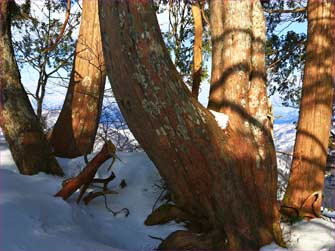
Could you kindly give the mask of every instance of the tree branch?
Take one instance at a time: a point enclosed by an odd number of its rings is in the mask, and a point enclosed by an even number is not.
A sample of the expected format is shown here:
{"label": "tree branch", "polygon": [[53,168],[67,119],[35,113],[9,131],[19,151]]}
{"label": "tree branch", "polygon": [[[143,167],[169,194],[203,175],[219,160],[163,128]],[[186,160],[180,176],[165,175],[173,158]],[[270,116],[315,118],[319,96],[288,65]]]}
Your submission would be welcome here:
{"label": "tree branch", "polygon": [[265,12],[270,14],[279,13],[301,13],[306,12],[307,8],[305,7],[300,7],[302,8],[288,9],[273,9],[275,10],[268,9],[264,9]]}
{"label": "tree branch", "polygon": [[50,46],[44,49],[43,52],[44,53],[54,50],[61,40],[65,31],[70,15],[71,4],[71,0],[68,0],[66,13],[65,20],[64,22],[61,30],[60,33],[55,42],[51,42]]}

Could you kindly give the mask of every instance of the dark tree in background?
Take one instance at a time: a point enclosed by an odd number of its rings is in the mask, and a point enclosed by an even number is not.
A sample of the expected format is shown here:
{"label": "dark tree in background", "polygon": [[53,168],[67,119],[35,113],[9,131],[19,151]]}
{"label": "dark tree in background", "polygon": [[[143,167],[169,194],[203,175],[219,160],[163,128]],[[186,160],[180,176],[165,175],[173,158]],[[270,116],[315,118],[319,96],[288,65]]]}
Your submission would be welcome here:
{"label": "dark tree in background", "polygon": [[13,158],[21,174],[35,174],[41,171],[48,173],[59,175],[64,175],[52,153],[39,122],[33,110],[26,93],[21,83],[20,74],[14,56],[11,38],[11,15],[15,6],[14,1],[0,1],[0,124],[10,148]]}

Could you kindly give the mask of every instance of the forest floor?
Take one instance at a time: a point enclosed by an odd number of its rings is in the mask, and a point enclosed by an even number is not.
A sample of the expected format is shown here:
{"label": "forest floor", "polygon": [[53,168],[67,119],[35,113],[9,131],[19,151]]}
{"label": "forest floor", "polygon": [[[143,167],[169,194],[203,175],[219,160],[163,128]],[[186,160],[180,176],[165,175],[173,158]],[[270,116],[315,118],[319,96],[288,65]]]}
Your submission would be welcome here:
{"label": "forest floor", "polygon": [[[78,205],[76,201],[78,192],[65,201],[53,196],[61,187],[62,178],[43,174],[31,176],[24,176],[19,174],[3,136],[0,131],[0,251],[62,251],[152,250],[156,248],[160,242],[159,238],[164,238],[174,231],[180,229],[184,229],[183,225],[174,222],[163,225],[149,227],[144,225],[144,221],[151,212],[161,192],[162,181],[155,167],[144,152],[117,152],[121,161],[117,160],[112,169],[117,176],[110,184],[109,188],[119,194],[107,196],[106,204],[103,197],[96,198],[86,206],[82,202]],[[335,250],[335,232],[334,213],[329,210],[326,217],[309,221],[300,221],[291,226],[283,223],[284,236],[288,243],[288,249],[281,248],[273,244],[264,247],[260,250]],[[295,122],[297,115],[297,111],[277,111],[278,116],[274,129],[276,149],[284,154],[278,154],[279,178],[278,198],[282,196],[288,174],[290,163],[290,156],[283,153],[292,151],[295,134]],[[72,177],[78,174],[85,165],[82,157],[74,159],[57,159],[68,177]],[[334,189],[335,183],[333,170],[326,176],[325,206],[334,209]],[[109,175],[107,168],[111,162],[107,161],[99,170],[97,176],[101,178]],[[109,210],[118,211],[126,207],[129,211],[128,217],[124,210],[115,215]],[[127,186],[121,189],[120,184],[123,178],[126,182]]]}

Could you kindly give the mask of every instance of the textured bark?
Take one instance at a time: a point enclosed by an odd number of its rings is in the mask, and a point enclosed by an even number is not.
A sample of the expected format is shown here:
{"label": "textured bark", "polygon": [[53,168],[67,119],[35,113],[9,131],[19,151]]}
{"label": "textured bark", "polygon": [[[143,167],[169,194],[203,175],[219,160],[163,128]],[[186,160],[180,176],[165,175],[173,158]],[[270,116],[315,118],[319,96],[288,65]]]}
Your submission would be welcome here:
{"label": "textured bark", "polygon": [[35,174],[41,171],[48,173],[59,175],[64,175],[52,153],[44,134],[27,96],[21,83],[19,71],[15,60],[11,43],[10,18],[10,5],[14,3],[11,1],[0,1],[0,92],[0,124],[10,148],[13,158],[20,172],[21,173],[30,175]]}
{"label": "textured bark", "polygon": [[269,118],[269,100],[267,96],[266,81],[265,56],[266,29],[266,25],[264,13],[261,2],[257,0],[253,0],[252,5],[252,37],[251,60],[251,64],[252,68],[250,76],[250,87],[248,93],[248,107],[250,114],[254,117],[264,126],[271,131],[272,126]]}
{"label": "textured bark", "polygon": [[56,156],[72,158],[91,152],[93,147],[101,111],[106,75],[102,50],[100,29],[98,13],[98,0],[83,0],[83,7],[80,31],[76,49],[76,53],[72,72],[68,90],[62,110],[50,136],[50,141],[53,147]]}
{"label": "textured bark", "polygon": [[[208,108],[229,115],[229,123],[237,138],[236,142],[245,142],[239,145],[230,145],[231,150],[239,148],[240,153],[234,153],[247,162],[241,163],[237,162],[235,166],[240,165],[240,175],[244,180],[244,188],[248,186],[249,199],[259,206],[259,210],[255,208],[251,214],[264,214],[264,224],[269,230],[272,220],[275,233],[279,233],[278,216],[278,209],[276,203],[277,175],[276,158],[273,140],[267,122],[267,118],[262,105],[268,106],[267,100],[264,75],[265,75],[265,56],[264,51],[265,25],[263,12],[259,1],[225,1],[215,0],[210,2],[210,17],[212,41],[212,69],[211,84]],[[228,143],[234,142],[230,137]]]}
{"label": "textured bark", "polygon": [[[335,3],[331,0],[320,1],[316,0],[310,0],[307,7],[308,21],[308,31],[306,59],[299,119],[290,177],[288,187],[284,199],[285,206],[293,207],[301,211],[302,215],[306,213],[312,213],[318,215],[320,212],[322,189],[323,191],[324,178],[331,121],[335,73],[334,67],[335,61]],[[314,197],[311,201],[311,196]]]}
{"label": "textured bark", "polygon": [[[108,1],[100,0],[99,12],[105,59],[107,71],[112,84],[113,91],[123,114],[131,130],[156,166],[172,191],[177,206],[193,217],[206,221],[209,229],[216,234],[208,234],[209,241],[201,240],[199,235],[187,234],[192,237],[187,244],[178,242],[173,244],[174,248],[203,248],[203,243],[210,243],[207,248],[257,249],[281,236],[278,227],[276,197],[276,164],[273,146],[270,141],[271,155],[265,156],[264,160],[257,160],[257,149],[248,124],[260,124],[239,105],[229,108],[225,102],[221,105],[231,111],[229,124],[226,129],[220,128],[211,113],[196,101],[183,83],[172,63],[163,41],[151,1]],[[239,84],[244,93],[246,102],[246,86],[249,80],[250,68],[251,34],[246,32],[239,34],[239,26],[232,34],[214,33],[213,42],[213,71],[220,75],[226,75],[222,70],[235,69],[228,65],[229,54],[217,56],[217,48],[222,46],[221,41],[235,36],[234,43],[225,48],[235,55],[243,54],[246,59],[246,66],[238,60],[232,64],[240,64]],[[235,1],[218,1],[211,1],[211,29],[219,30],[217,26],[222,27],[222,16],[215,12],[232,14],[237,26],[243,23],[244,18],[249,18],[249,29],[251,20],[251,6],[248,1],[240,1],[243,6]],[[237,47],[246,40],[249,48]],[[260,132],[269,134],[263,126]],[[237,84],[232,79],[227,85]],[[236,5],[234,13],[228,11]],[[249,11],[243,12],[244,7],[249,7]],[[166,241],[165,247],[173,248]],[[238,95],[234,95],[231,100],[237,99]],[[225,68],[217,69],[223,63]]]}
{"label": "textured bark", "polygon": [[202,74],[202,43],[203,25],[202,21],[201,8],[198,2],[197,2],[191,5],[194,24],[194,34],[193,55],[193,59],[192,80],[192,93],[195,98],[198,98]]}
{"label": "textured bark", "polygon": [[261,1],[257,0],[252,0],[251,13],[252,33],[251,39],[252,43],[251,48],[251,71],[249,77],[249,86],[247,93],[247,104],[249,113],[255,120],[255,124],[251,124],[250,127],[257,149],[257,158],[262,161],[266,161],[267,156],[271,156],[273,162],[276,162],[275,150],[272,135],[272,111],[270,106],[270,102],[267,95],[266,82],[265,56],[266,24],[264,13]]}

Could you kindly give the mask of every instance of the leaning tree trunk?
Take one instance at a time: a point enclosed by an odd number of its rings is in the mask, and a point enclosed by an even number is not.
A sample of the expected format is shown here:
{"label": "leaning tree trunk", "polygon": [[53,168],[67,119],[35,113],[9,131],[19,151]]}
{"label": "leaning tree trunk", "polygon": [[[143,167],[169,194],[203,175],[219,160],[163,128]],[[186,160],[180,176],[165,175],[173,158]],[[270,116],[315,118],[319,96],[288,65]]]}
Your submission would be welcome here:
{"label": "leaning tree trunk", "polygon": [[28,98],[21,83],[19,71],[15,60],[11,43],[11,32],[10,28],[11,24],[10,20],[11,10],[10,6],[15,3],[12,1],[0,1],[0,124],[10,148],[13,158],[20,172],[27,175],[35,174],[41,171],[48,173],[59,175],[64,175],[53,155],[37,118],[32,108]]}
{"label": "leaning tree trunk", "polygon": [[79,36],[76,48],[76,53],[68,91],[65,100],[62,110],[50,136],[50,141],[54,149],[55,156],[58,156],[71,158],[86,154],[92,151],[97,130],[100,116],[106,76],[101,41],[100,27],[98,13],[98,0],[84,0],[83,3],[81,24]]}
{"label": "leaning tree trunk", "polygon": [[331,122],[334,87],[335,71],[335,4],[333,0],[327,0],[323,1],[315,0],[310,0],[307,7],[308,25],[308,33],[306,59],[299,119],[290,177],[288,187],[284,199],[284,205],[295,209],[301,211],[302,215],[307,214],[305,213],[318,215],[320,213],[321,199],[324,181],[324,174],[325,170]]}
{"label": "leaning tree trunk", "polygon": [[195,2],[191,7],[192,8],[192,12],[194,23],[194,33],[193,54],[193,59],[192,80],[192,92],[193,96],[197,99],[199,95],[200,86],[202,75],[202,41],[203,27],[201,11],[201,7],[199,3]]}
{"label": "leaning tree trunk", "polygon": [[[183,83],[174,66],[165,47],[151,1],[109,1],[99,0],[99,14],[107,71],[111,80],[113,91],[128,124],[135,136],[156,166],[172,191],[177,206],[202,223],[207,234],[201,236],[194,233],[181,231],[174,233],[163,243],[162,247],[171,249],[186,248],[210,248],[255,249],[276,239],[280,240],[280,232],[277,214],[276,195],[276,164],[272,141],[268,140],[269,150],[263,153],[261,158],[257,157],[258,149],[249,126],[256,126],[266,139],[270,139],[270,134],[266,128],[247,112],[246,108],[237,101],[238,95],[231,99],[237,102],[232,104],[224,99],[222,106],[231,111],[228,126],[224,129],[220,128],[211,113],[196,101]],[[249,80],[251,62],[251,7],[249,0],[237,1],[211,1],[211,30],[215,29],[213,40],[213,71],[219,73],[221,83],[217,82],[217,87],[221,88],[225,81],[230,81],[228,85],[238,82],[247,103],[246,86]],[[222,29],[223,13],[228,20],[235,19],[235,27]],[[222,41],[227,44],[226,53],[219,55],[217,50],[223,47]],[[242,58],[228,63],[230,54]],[[244,52],[234,51],[241,48]],[[219,72],[220,65],[224,66]],[[239,48],[240,43],[244,44]]]}

